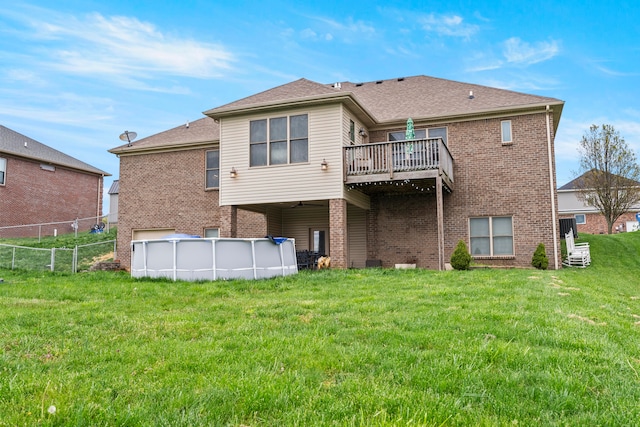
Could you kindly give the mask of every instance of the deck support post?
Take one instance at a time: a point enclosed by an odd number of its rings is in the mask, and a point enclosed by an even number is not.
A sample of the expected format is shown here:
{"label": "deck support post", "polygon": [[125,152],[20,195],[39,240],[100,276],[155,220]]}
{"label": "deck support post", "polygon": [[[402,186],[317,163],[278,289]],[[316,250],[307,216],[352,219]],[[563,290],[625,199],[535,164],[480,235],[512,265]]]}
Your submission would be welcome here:
{"label": "deck support post", "polygon": [[436,202],[437,206],[436,210],[437,216],[437,228],[438,250],[438,268],[441,272],[445,269],[444,246],[444,226],[443,203],[443,181],[440,173],[436,178]]}
{"label": "deck support post", "polygon": [[331,258],[331,267],[340,268],[348,268],[347,219],[347,202],[343,199],[330,199],[329,204],[329,222],[330,228],[329,251]]}

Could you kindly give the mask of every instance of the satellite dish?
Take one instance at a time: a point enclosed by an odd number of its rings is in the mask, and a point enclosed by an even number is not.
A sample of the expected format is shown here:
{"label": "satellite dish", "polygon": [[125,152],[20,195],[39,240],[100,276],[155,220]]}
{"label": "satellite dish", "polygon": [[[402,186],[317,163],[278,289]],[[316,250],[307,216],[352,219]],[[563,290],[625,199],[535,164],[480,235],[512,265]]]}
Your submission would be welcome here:
{"label": "satellite dish", "polygon": [[124,131],[119,137],[120,140],[128,142],[129,147],[130,146],[132,141],[137,137],[137,133],[135,132]]}

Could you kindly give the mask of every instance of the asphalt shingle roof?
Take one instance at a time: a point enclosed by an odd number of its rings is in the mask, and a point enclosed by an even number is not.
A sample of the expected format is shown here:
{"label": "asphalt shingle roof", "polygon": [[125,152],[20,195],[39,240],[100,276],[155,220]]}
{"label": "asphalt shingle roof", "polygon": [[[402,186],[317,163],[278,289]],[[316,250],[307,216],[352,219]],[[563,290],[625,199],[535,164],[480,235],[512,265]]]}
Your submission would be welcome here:
{"label": "asphalt shingle roof", "polygon": [[249,108],[269,104],[274,104],[313,97],[332,96],[338,93],[352,95],[359,104],[374,117],[378,123],[392,122],[409,118],[423,119],[471,114],[537,105],[552,104],[562,104],[560,100],[553,98],[527,94],[501,89],[420,75],[420,76],[382,80],[363,83],[342,82],[338,84],[325,85],[304,79],[295,81],[210,110],[204,113],[215,117],[218,113]]}
{"label": "asphalt shingle roof", "polygon": [[67,167],[82,171],[100,175],[111,176],[111,174],[94,167],[86,163],[52,148],[35,140],[10,129],[4,126],[0,125],[0,154],[4,153],[19,157],[32,159],[43,163]]}
{"label": "asphalt shingle roof", "polygon": [[184,125],[133,142],[131,148],[125,144],[109,151],[120,155],[130,151],[160,148],[165,146],[187,145],[219,140],[219,125],[211,118],[259,108],[269,108],[273,106],[309,102],[325,102],[332,99],[348,100],[352,106],[359,107],[367,117],[375,123],[381,124],[405,121],[410,117],[416,120],[469,115],[548,105],[560,106],[554,113],[558,119],[564,102],[554,98],[527,94],[501,89],[420,75],[411,77],[375,81],[363,83],[342,82],[337,84],[322,84],[302,78],[206,111],[208,117],[192,122],[188,128]]}
{"label": "asphalt shingle roof", "polygon": [[211,117],[205,117],[183,125],[155,134],[133,142],[130,148],[127,143],[108,151],[114,153],[121,154],[130,151],[135,151],[147,149],[161,148],[164,146],[187,145],[194,145],[202,143],[211,142],[219,140],[219,125]]}

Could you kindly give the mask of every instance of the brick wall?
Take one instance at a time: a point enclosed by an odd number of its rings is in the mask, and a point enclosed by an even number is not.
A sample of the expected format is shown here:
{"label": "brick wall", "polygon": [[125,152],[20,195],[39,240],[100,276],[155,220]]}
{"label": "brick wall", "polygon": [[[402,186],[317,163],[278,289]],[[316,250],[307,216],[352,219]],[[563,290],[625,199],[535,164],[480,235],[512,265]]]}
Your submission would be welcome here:
{"label": "brick wall", "polygon": [[[545,114],[531,114],[497,119],[486,119],[448,124],[448,147],[454,159],[454,188],[451,194],[444,192],[444,215],[445,261],[448,262],[458,240],[464,240],[469,247],[469,217],[513,216],[515,256],[510,258],[477,259],[478,263],[502,266],[529,267],[534,251],[539,243],[544,243],[553,269],[553,221],[550,189]],[[437,268],[437,230],[435,194],[415,194],[411,195],[379,195],[372,197],[372,208],[368,216],[368,259],[382,259],[384,266],[415,261],[419,267]],[[512,120],[513,145],[504,146],[501,142],[500,122],[505,119]],[[386,131],[371,132],[372,141],[386,140]],[[557,197],[554,197],[554,205],[557,212]],[[560,252],[558,246],[558,261],[560,264]]]}
{"label": "brick wall", "polygon": [[[123,267],[130,267],[130,243],[133,231],[138,230],[161,228],[175,229],[177,233],[203,235],[205,228],[222,228],[229,219],[221,218],[218,190],[205,190],[205,149],[188,150],[120,157],[120,177],[118,240],[118,257]],[[237,224],[237,237],[263,237],[266,233],[266,221],[263,215],[238,209]]]}
{"label": "brick wall", "polygon": [[[598,213],[585,214],[586,224],[577,224],[577,229],[578,233],[601,234],[607,234],[607,224],[604,216]],[[612,232],[614,233],[619,232],[626,232],[626,225],[627,221],[636,221],[635,212],[627,212],[615,221]],[[574,215],[564,215],[560,218],[574,218]],[[619,229],[616,231],[616,226]]]}
{"label": "brick wall", "polygon": [[[102,202],[103,180],[101,176],[76,171],[57,166],[54,171],[43,170],[38,162],[3,155],[7,160],[6,186],[0,186],[0,226],[70,221],[76,218],[102,217]],[[19,229],[5,229],[0,232],[0,237],[16,237],[24,234],[27,238],[33,236],[33,230]],[[57,228],[59,233],[73,232],[69,222],[68,227],[57,225],[43,230],[43,234],[52,234],[52,229]]]}

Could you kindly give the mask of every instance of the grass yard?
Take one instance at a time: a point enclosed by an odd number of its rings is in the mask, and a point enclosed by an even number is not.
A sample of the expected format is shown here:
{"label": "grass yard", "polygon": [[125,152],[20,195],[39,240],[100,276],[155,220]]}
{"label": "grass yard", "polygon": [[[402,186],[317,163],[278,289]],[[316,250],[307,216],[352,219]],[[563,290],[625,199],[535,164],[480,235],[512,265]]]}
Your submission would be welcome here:
{"label": "grass yard", "polygon": [[16,269],[50,271],[52,258],[51,251],[33,250],[25,248],[35,248],[44,249],[59,248],[54,254],[54,270],[60,272],[73,272],[73,248],[78,246],[77,261],[77,271],[87,270],[98,261],[108,261],[113,260],[113,245],[112,241],[116,239],[117,229],[113,228],[109,233],[92,233],[86,232],[78,233],[77,238],[74,233],[60,235],[56,237],[50,236],[44,237],[40,240],[24,238],[0,239],[0,268],[11,269],[13,265]]}
{"label": "grass yard", "polygon": [[270,280],[191,283],[131,279],[127,273],[50,274],[0,270],[0,389],[0,426],[28,425],[127,426],[327,426],[453,426],[576,425],[636,426],[640,416],[640,232],[609,236],[584,236],[591,244],[593,264],[589,268],[554,271],[520,270],[484,270],[440,272],[419,270],[323,270]]}

